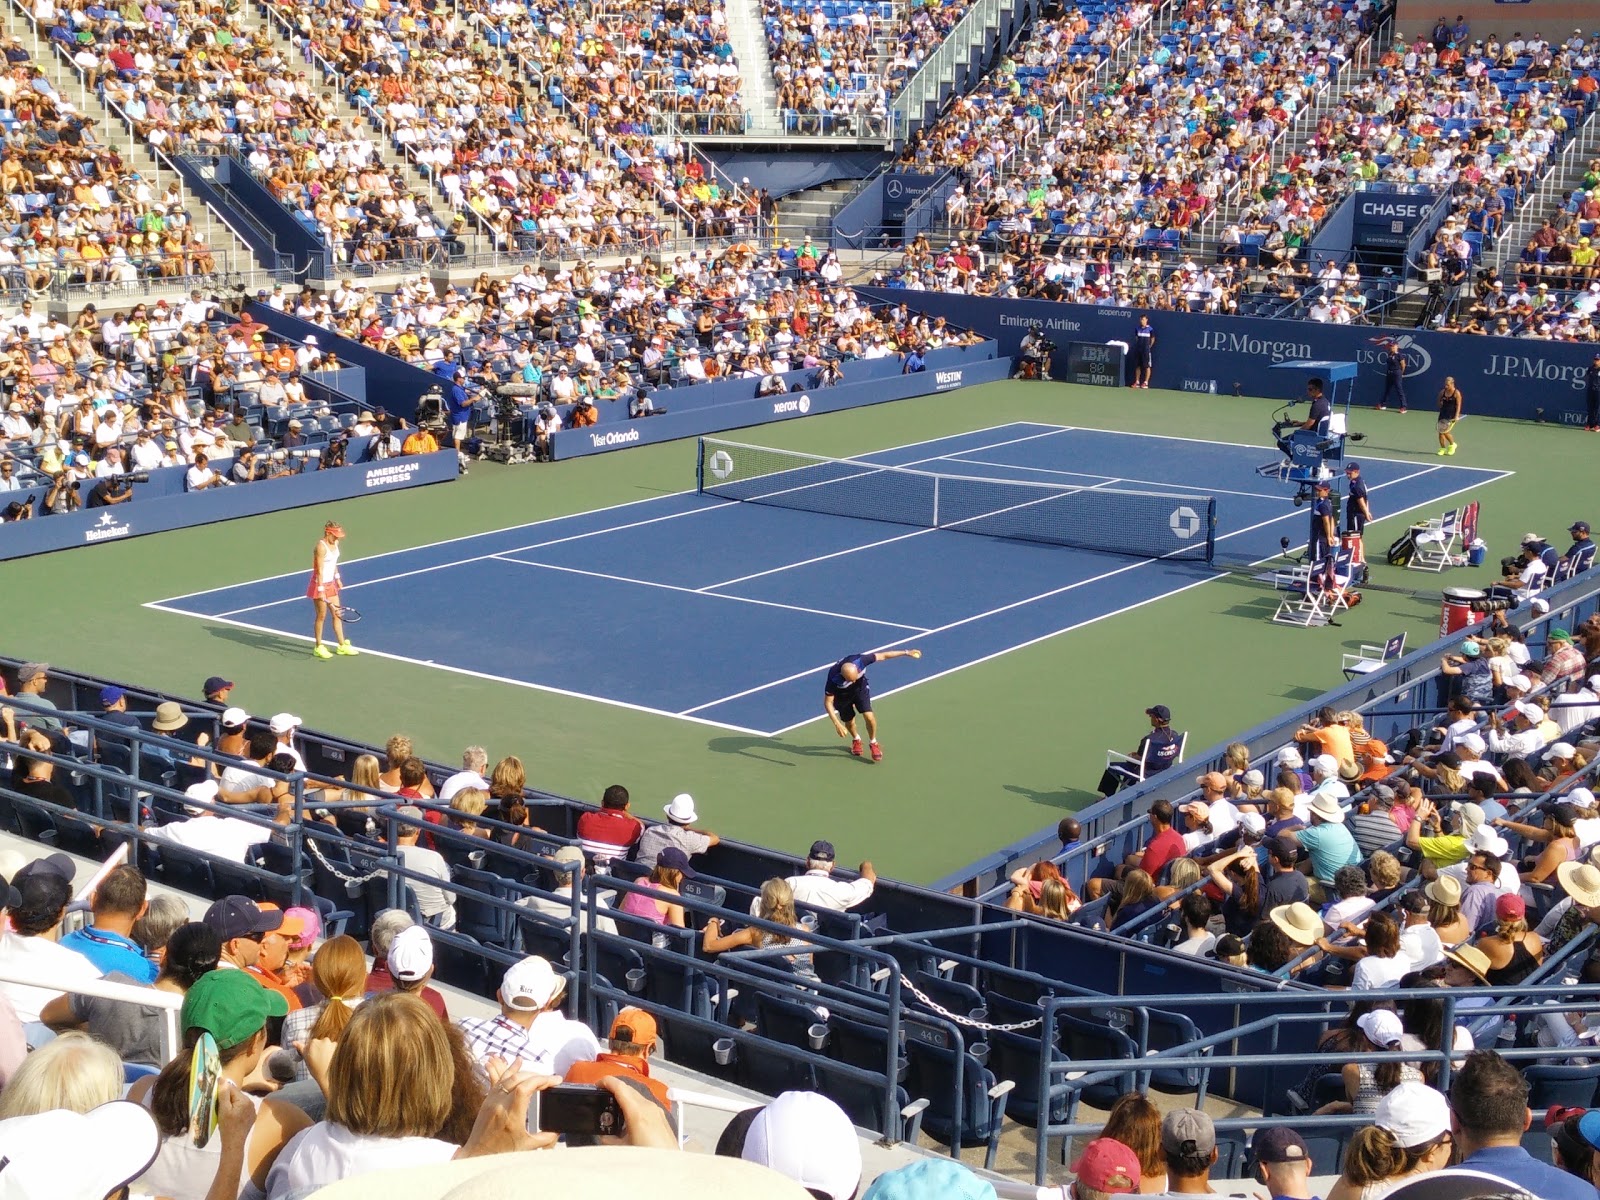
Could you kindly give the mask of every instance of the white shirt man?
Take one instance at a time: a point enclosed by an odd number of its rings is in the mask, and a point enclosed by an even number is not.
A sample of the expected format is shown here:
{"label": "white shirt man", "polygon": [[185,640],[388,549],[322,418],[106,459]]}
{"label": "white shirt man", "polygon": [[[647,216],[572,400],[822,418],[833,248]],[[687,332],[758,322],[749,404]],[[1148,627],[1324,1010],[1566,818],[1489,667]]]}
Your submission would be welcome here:
{"label": "white shirt man", "polygon": [[[423,876],[449,883],[451,876],[448,864],[438,852],[418,844],[421,831],[419,826],[399,825],[397,829],[397,853],[407,871],[415,874],[407,876],[405,881],[415,894],[419,909],[429,924],[442,929],[452,929],[455,923],[455,914],[452,894],[414,876]],[[407,804],[397,810],[397,815],[419,822],[423,819],[422,810]]]}
{"label": "white shirt man", "polygon": [[[862,862],[859,879],[849,881],[832,878],[836,852],[830,842],[819,841],[814,843],[809,854],[805,874],[787,878],[796,903],[843,912],[859,905],[871,896],[875,886],[876,874],[870,862]],[[758,897],[751,905],[752,914],[756,913],[760,903]]]}
{"label": "white shirt man", "polygon": [[[520,907],[527,908],[558,921],[572,919],[574,891],[582,877],[585,867],[583,851],[575,846],[562,846],[553,856],[555,862],[566,868],[568,873],[557,875],[550,893],[556,898],[550,899],[535,895],[526,896],[517,902]],[[618,932],[614,920],[600,912],[607,906],[599,902],[594,923],[596,932],[614,935]],[[586,902],[580,899],[575,913],[580,932],[587,932],[590,927]]]}
{"label": "white shirt man", "polygon": [[563,1075],[574,1062],[597,1060],[602,1047],[588,1026],[563,1016],[558,1008],[566,985],[545,959],[532,955],[509,967],[505,974],[498,995],[502,1012],[494,1018],[468,1018],[459,1023],[471,1053],[480,1063],[492,1057],[506,1061],[514,1070]]}

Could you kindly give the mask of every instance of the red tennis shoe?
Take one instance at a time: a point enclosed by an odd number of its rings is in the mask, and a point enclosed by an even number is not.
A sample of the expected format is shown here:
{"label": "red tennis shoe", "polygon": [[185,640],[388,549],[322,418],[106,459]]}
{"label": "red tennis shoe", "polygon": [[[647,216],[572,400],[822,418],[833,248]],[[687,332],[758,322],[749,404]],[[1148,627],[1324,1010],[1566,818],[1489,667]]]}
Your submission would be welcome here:
{"label": "red tennis shoe", "polygon": [[860,757],[862,752],[862,743],[858,736],[851,741],[850,751],[855,757]]}
{"label": "red tennis shoe", "polygon": [[883,753],[880,745],[876,742],[872,742],[870,746],[870,753],[873,762],[881,762],[883,757]]}

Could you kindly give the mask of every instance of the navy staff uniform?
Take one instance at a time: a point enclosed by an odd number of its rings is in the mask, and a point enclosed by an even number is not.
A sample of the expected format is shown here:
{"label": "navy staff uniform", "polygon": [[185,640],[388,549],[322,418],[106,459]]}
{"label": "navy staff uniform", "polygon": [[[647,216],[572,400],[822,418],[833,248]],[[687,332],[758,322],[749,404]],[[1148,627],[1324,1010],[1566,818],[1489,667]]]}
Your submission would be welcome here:
{"label": "navy staff uniform", "polygon": [[[878,656],[871,652],[848,656],[837,663],[830,669],[825,685],[825,694],[834,697],[834,707],[839,719],[847,724],[859,713],[867,713],[872,711],[869,681],[865,672],[867,668],[878,660]],[[847,663],[854,664],[860,673],[854,682],[845,681],[842,670]]]}
{"label": "navy staff uniform", "polygon": [[1366,517],[1368,489],[1363,478],[1358,474],[1352,474],[1347,470],[1347,492],[1345,504],[1345,519],[1346,533],[1364,536]]}
{"label": "navy staff uniform", "polygon": [[1314,564],[1321,564],[1333,558],[1333,546],[1329,534],[1334,513],[1333,506],[1330,496],[1326,494],[1317,494],[1311,509],[1311,526],[1308,550],[1308,560]]}

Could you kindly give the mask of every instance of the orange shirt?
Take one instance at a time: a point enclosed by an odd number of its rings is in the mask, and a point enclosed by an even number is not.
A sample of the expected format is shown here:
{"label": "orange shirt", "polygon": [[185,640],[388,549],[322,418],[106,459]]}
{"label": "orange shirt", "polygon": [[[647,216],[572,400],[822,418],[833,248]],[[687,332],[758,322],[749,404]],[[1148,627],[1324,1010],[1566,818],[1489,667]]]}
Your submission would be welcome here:
{"label": "orange shirt", "polygon": [[250,974],[258,980],[264,988],[284,996],[288,1003],[291,1012],[301,1008],[302,1003],[297,993],[274,974],[258,966],[244,968]]}
{"label": "orange shirt", "polygon": [[662,1106],[670,1112],[671,1106],[666,1085],[649,1077],[647,1060],[639,1057],[601,1053],[596,1061],[580,1061],[572,1064],[565,1076],[565,1082],[577,1084],[595,1084],[607,1076],[621,1076],[641,1083]]}

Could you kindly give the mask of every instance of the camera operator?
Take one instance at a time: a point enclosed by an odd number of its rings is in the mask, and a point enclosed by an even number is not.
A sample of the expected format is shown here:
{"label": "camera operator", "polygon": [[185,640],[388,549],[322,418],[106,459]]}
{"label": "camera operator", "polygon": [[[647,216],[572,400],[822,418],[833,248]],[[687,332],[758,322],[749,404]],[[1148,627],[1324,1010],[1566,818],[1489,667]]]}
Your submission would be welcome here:
{"label": "camera operator", "polygon": [[148,476],[141,477],[131,476],[124,472],[119,472],[101,477],[89,491],[85,504],[87,508],[107,507],[123,503],[133,498],[133,483],[148,481]]}
{"label": "camera operator", "polygon": [[1051,356],[1057,347],[1045,336],[1044,326],[1041,322],[1029,330],[1022,340],[1020,347],[1020,359],[1017,372],[1019,378],[1042,380],[1049,378],[1051,366]]}
{"label": "camera operator", "polygon": [[78,510],[81,504],[76,485],[78,481],[70,470],[63,468],[53,475],[43,503],[44,511],[52,515],[64,515]]}
{"label": "camera operator", "polygon": [[666,410],[657,408],[652,400],[649,386],[645,384],[640,384],[629,402],[629,419],[637,419],[650,416],[664,414]]}
{"label": "camera operator", "polygon": [[1528,545],[1525,539],[1523,551],[1518,555],[1501,559],[1502,579],[1487,589],[1489,599],[1516,601],[1527,599],[1544,584],[1548,574],[1547,564],[1538,552],[1536,547]]}
{"label": "camera operator", "polygon": [[[534,423],[534,456],[536,461],[548,462],[553,460],[553,435],[562,428],[560,415],[553,404],[547,400],[540,403]],[[645,387],[641,386],[641,392],[646,391]],[[644,400],[648,404],[648,395]]]}
{"label": "camera operator", "polygon": [[0,523],[10,523],[30,519],[35,515],[33,506],[34,496],[29,495],[20,500],[9,503],[0,512]]}
{"label": "camera operator", "polygon": [[346,466],[349,432],[341,431],[332,435],[319,460],[318,470],[324,470]]}
{"label": "camera operator", "polygon": [[196,452],[193,464],[185,474],[185,490],[189,492],[199,491],[217,487],[230,486],[231,481],[208,466],[208,456],[202,452]]}

